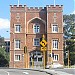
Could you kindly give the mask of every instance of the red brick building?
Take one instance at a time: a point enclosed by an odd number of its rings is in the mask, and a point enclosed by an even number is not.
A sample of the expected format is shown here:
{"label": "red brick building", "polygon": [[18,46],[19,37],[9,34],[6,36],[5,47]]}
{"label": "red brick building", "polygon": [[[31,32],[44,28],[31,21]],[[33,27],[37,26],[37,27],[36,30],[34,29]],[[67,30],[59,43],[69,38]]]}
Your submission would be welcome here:
{"label": "red brick building", "polygon": [[[62,6],[56,5],[57,6],[49,5],[51,6],[47,5],[47,6],[43,8],[41,7],[37,8],[39,7],[27,7],[25,4],[24,6],[20,5],[19,6],[15,5],[14,6],[10,5],[10,67],[27,68],[31,67],[32,65],[32,56],[34,53],[34,66],[42,66],[43,64],[43,53],[40,49],[40,39],[44,33],[45,37],[45,38],[47,42],[47,49],[45,57],[46,55],[46,65],[51,64],[51,57],[49,57],[51,52],[51,47],[52,49],[52,53],[54,53],[53,59],[53,63],[57,63],[64,64],[63,57],[63,13],[62,15],[63,10],[63,6],[61,5]],[[28,53],[24,54],[24,47],[27,46],[27,52]]]}

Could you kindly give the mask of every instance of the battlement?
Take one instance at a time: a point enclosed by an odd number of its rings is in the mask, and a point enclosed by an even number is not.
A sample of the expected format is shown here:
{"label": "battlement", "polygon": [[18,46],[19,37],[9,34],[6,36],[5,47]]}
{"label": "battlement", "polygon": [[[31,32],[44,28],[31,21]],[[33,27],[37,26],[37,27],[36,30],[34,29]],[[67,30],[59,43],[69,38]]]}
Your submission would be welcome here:
{"label": "battlement", "polygon": [[30,11],[39,11],[47,9],[44,7],[45,8],[41,7],[27,7],[27,10]]}
{"label": "battlement", "polygon": [[19,9],[24,8],[28,11],[39,11],[47,9],[45,8],[47,7],[42,8],[44,7],[28,7],[25,5],[18,5],[20,6],[16,5],[10,5],[11,10],[12,9],[14,9],[21,8]]}
{"label": "battlement", "polygon": [[20,6],[16,5],[10,5],[11,8],[23,8],[27,5],[18,5]]}
{"label": "battlement", "polygon": [[50,5],[46,5],[46,7],[51,8],[62,8],[64,6],[62,5],[54,5],[56,6],[52,5],[48,6]]}
{"label": "battlement", "polygon": [[23,8],[27,10],[28,11],[35,11],[46,10],[46,8],[53,9],[62,9],[63,5],[54,5],[56,6],[52,5],[47,5],[47,6],[43,8],[44,7],[28,7],[25,5],[18,5],[20,6],[16,5],[10,5],[10,8],[15,9],[19,8]]}

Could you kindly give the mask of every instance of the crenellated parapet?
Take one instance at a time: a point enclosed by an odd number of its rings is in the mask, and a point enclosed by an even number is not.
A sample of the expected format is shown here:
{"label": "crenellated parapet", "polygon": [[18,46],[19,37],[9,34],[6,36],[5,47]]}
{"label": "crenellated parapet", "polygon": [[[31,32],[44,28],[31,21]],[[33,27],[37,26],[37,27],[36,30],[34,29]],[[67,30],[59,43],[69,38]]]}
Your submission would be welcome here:
{"label": "crenellated parapet", "polygon": [[46,7],[42,8],[44,7],[28,7],[25,5],[18,5],[20,6],[16,5],[10,5],[10,9],[12,10],[25,9],[25,11],[37,11],[46,10]]}
{"label": "crenellated parapet", "polygon": [[48,4],[47,6],[43,8],[44,7],[28,7],[25,5],[18,5],[20,6],[16,5],[10,5],[10,10],[13,10],[11,11],[15,10],[18,11],[16,10],[20,11],[18,10],[22,11],[21,10],[23,11],[32,12],[36,11],[34,12],[44,11],[48,10],[46,11],[58,10],[62,10],[63,9],[63,5],[59,6],[61,5],[55,5],[57,6],[51,5],[49,6]]}
{"label": "crenellated parapet", "polygon": [[51,6],[47,5],[46,7],[48,12],[62,12],[63,10],[63,5],[57,5],[53,6],[55,5],[49,5]]}
{"label": "crenellated parapet", "polygon": [[11,8],[23,8],[27,5],[18,5],[20,6],[16,5],[10,5]]}
{"label": "crenellated parapet", "polygon": [[44,8],[42,7],[27,7],[27,9],[25,10],[30,11],[34,11],[32,12],[37,11],[35,12],[42,11],[46,11],[46,10],[45,6]]}
{"label": "crenellated parapet", "polygon": [[25,12],[26,6],[27,5],[18,5],[20,6],[16,5],[10,5],[10,12]]}

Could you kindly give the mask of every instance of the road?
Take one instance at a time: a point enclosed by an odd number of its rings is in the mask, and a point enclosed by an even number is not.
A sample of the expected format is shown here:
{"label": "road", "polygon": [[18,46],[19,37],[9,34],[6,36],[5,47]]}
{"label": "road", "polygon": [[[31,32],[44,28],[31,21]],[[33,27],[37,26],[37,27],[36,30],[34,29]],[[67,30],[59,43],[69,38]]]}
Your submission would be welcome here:
{"label": "road", "polygon": [[66,68],[62,69],[55,69],[53,70],[58,71],[67,72],[67,73],[75,75],[75,68]]}
{"label": "road", "polygon": [[[32,70],[19,69],[12,69],[6,68],[8,69],[2,68],[0,70],[0,75],[51,75],[49,74],[48,74],[45,72],[36,71]],[[62,69],[50,69],[52,70],[56,71],[54,72],[58,71],[62,72],[66,72],[70,74],[75,75],[75,69],[71,69],[66,68]],[[51,70],[49,69],[48,69],[49,72]],[[58,72],[58,73],[59,73],[60,72]]]}
{"label": "road", "polygon": [[18,69],[0,69],[0,75],[51,75],[49,74],[48,74],[44,72],[34,71],[30,70]]}

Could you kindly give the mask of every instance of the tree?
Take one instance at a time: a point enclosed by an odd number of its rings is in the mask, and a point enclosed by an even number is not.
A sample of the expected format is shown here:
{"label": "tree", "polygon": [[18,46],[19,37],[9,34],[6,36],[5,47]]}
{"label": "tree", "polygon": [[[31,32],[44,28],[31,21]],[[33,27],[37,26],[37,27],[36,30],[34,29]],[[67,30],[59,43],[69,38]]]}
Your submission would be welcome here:
{"label": "tree", "polygon": [[64,15],[63,17],[63,21],[67,24],[65,25],[64,26],[64,36],[68,37],[66,38],[71,38],[72,36],[70,35],[75,35],[75,14],[70,14],[72,15]]}
{"label": "tree", "polygon": [[[74,65],[75,63],[75,40],[71,39],[67,39],[69,40],[66,40],[66,45],[67,45],[65,49],[65,53],[68,52],[69,49],[70,62],[71,65]],[[68,57],[65,56],[65,63],[67,66],[68,61]]]}
{"label": "tree", "polygon": [[[64,37],[67,37],[67,40],[65,39],[66,47],[64,46],[64,63],[65,63],[65,65],[67,65],[68,58],[66,58],[66,52],[69,50],[70,53],[70,63],[71,63],[71,65],[74,65],[75,64],[75,60],[74,59],[75,59],[75,40],[74,40],[75,39],[75,14],[71,14],[71,15],[65,15],[63,16],[63,19],[65,23],[63,31],[64,30]],[[65,45],[65,44],[64,45]]]}
{"label": "tree", "polygon": [[0,47],[0,67],[7,67],[9,64],[9,53],[6,53],[5,49]]}
{"label": "tree", "polygon": [[4,46],[5,42],[4,44],[4,37],[1,37],[0,35],[0,47]]}

